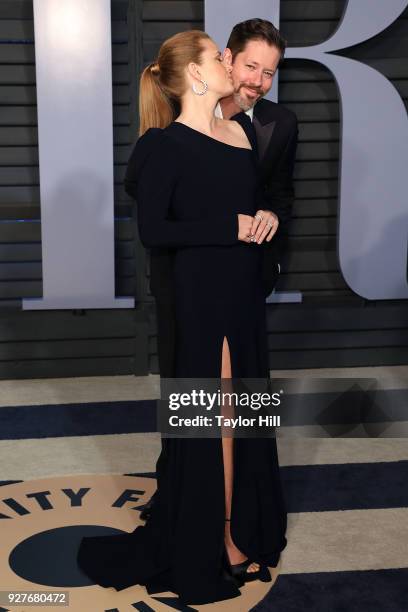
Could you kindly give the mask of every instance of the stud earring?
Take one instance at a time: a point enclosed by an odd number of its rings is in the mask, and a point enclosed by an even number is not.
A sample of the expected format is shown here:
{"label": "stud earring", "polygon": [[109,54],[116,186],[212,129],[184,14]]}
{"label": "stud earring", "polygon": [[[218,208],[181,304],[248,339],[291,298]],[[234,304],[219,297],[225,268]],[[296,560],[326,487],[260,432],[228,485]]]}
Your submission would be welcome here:
{"label": "stud earring", "polygon": [[200,81],[203,85],[205,90],[199,91],[196,89],[196,85],[197,84],[193,83],[192,88],[194,93],[198,95],[203,95],[207,92],[208,88],[208,83],[204,80],[200,79]]}

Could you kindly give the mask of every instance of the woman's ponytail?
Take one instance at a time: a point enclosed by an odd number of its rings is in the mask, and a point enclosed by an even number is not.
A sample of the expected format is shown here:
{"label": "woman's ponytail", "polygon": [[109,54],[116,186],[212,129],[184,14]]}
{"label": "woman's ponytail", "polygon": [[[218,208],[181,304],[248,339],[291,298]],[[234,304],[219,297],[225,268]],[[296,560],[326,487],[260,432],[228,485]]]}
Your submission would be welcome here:
{"label": "woman's ponytail", "polygon": [[173,106],[169,98],[159,84],[160,69],[157,63],[153,62],[144,69],[140,79],[139,102],[139,112],[140,118],[139,135],[144,134],[149,128],[154,127],[164,128],[172,122],[174,118],[174,113]]}
{"label": "woman's ponytail", "polygon": [[208,33],[198,30],[190,30],[176,34],[165,41],[160,48],[157,61],[150,64],[143,70],[140,81],[139,108],[140,122],[139,135],[143,134],[151,127],[165,128],[175,119],[180,109],[180,100],[186,89],[187,85],[185,75],[186,66],[191,62],[200,64],[204,41],[209,39]]}

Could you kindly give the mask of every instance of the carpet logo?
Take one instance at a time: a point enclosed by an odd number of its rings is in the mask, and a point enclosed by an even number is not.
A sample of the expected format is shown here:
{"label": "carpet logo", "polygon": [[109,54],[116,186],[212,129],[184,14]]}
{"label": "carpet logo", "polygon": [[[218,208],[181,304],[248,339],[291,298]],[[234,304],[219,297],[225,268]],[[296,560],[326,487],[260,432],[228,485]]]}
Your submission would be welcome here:
{"label": "carpet logo", "polygon": [[[225,601],[214,604],[187,607],[182,605],[175,594],[168,592],[149,596],[143,586],[135,585],[121,591],[93,584],[82,572],[76,562],[76,556],[81,537],[93,535],[111,535],[130,532],[143,523],[140,519],[140,510],[154,492],[156,483],[155,479],[136,476],[110,475],[79,475],[55,477],[1,486],[0,517],[0,540],[2,544],[0,556],[0,591],[69,591],[69,607],[61,606],[61,610],[67,609],[71,612],[124,612],[131,609],[146,612],[157,612],[173,610],[218,610],[231,610],[231,601]],[[235,610],[249,610],[266,595],[273,583],[257,582],[246,584],[238,603],[234,598]],[[36,606],[33,610],[49,611],[51,606]],[[27,611],[27,607],[12,607],[13,612]],[[276,577],[271,567],[273,582]],[[0,607],[1,612],[8,610]]]}

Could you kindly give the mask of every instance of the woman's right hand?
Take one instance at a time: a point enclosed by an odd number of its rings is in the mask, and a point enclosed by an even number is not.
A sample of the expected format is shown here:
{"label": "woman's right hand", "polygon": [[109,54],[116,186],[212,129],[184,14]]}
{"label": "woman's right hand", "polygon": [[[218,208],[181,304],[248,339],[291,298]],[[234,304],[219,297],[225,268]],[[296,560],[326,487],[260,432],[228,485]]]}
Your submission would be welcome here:
{"label": "woman's right hand", "polygon": [[250,237],[252,226],[253,220],[253,216],[244,214],[238,214],[238,225],[239,223],[238,240],[240,240],[248,243],[252,242]]}

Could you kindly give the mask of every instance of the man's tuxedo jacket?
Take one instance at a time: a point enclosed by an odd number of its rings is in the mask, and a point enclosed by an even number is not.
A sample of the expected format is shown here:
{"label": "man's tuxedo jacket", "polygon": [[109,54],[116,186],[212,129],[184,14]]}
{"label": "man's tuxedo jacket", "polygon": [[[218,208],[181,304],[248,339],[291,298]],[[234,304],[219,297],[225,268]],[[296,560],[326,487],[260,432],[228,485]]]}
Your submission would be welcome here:
{"label": "man's tuxedo jacket", "polygon": [[298,137],[298,124],[296,115],[284,106],[262,98],[254,107],[253,124],[256,134],[257,146],[260,168],[260,179],[264,190],[265,208],[271,210],[278,216],[280,226],[270,242],[263,242],[263,282],[266,296],[270,294],[275,286],[279,271],[278,265],[286,248],[288,228],[294,199],[293,173]]}
{"label": "man's tuxedo jacket", "polygon": [[[265,242],[259,247],[263,249],[263,280],[265,297],[271,293],[275,285],[279,273],[278,267],[285,245],[287,230],[294,198],[294,193],[292,179],[298,134],[297,118],[293,112],[281,105],[262,98],[254,107],[253,124],[256,135],[256,148],[258,153],[260,178],[264,193],[264,208],[271,210],[278,216],[279,222],[278,230],[270,242]],[[166,248],[152,248],[150,252],[150,291],[158,299],[170,299],[172,295],[172,274],[173,250]],[[128,165],[124,181],[125,191],[134,198],[134,178]],[[238,121],[243,113],[236,115]]]}

